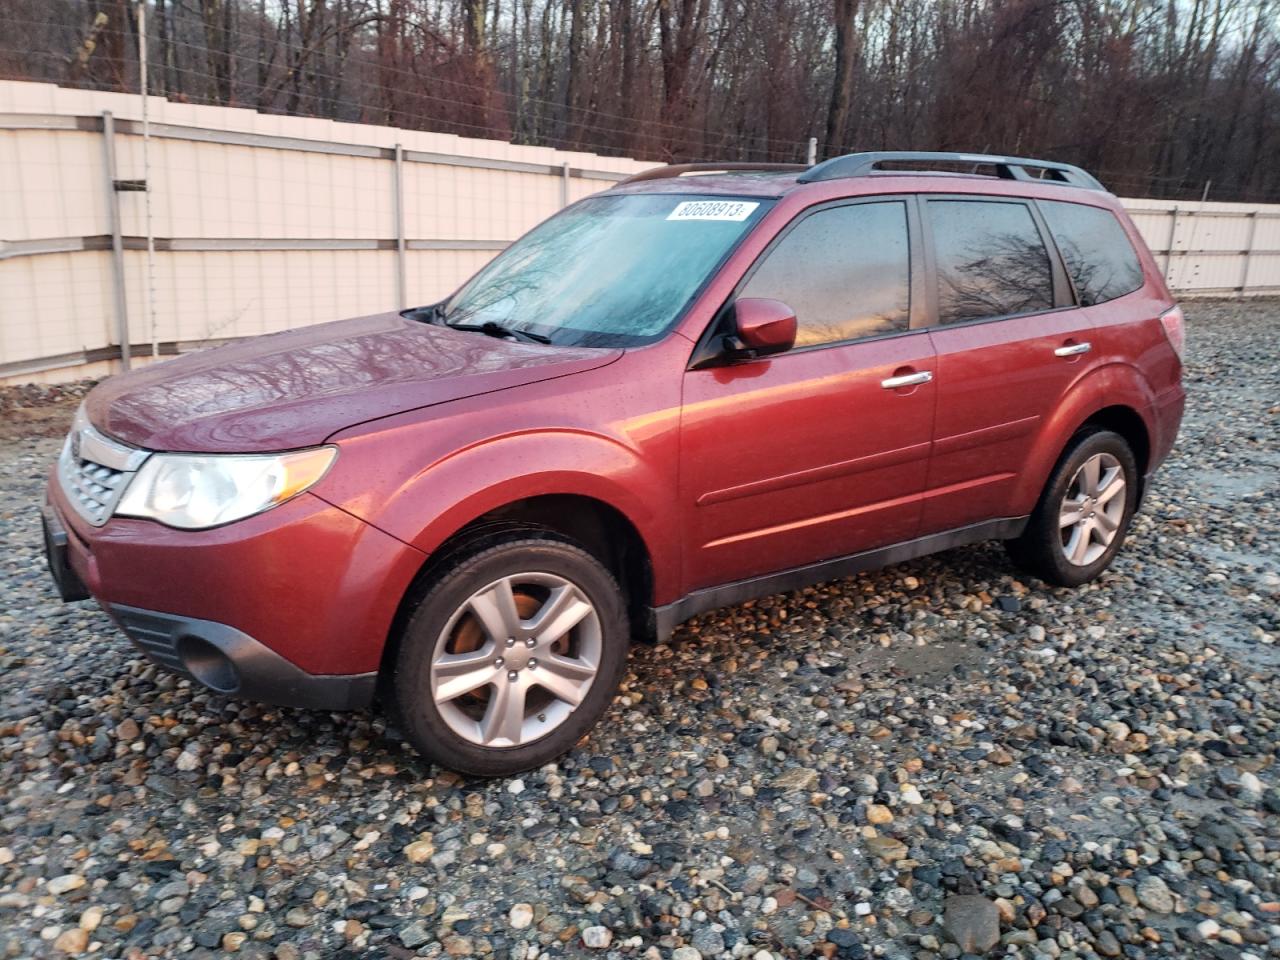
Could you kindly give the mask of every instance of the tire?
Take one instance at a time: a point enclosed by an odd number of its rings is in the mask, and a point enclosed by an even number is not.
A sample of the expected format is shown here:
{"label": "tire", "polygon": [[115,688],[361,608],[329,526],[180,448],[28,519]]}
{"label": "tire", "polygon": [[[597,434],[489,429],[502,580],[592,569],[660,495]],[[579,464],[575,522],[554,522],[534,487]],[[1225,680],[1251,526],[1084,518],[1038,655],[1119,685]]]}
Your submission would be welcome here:
{"label": "tire", "polygon": [[[1077,586],[1094,579],[1109,566],[1122,545],[1137,504],[1140,480],[1135,456],[1124,438],[1110,430],[1092,429],[1075,435],[1057,464],[1021,537],[1006,542],[1008,552],[1015,563],[1048,583],[1061,586]],[[1114,486],[1118,481],[1124,485],[1117,490]],[[1063,522],[1076,518],[1068,527]]]}
{"label": "tire", "polygon": [[397,715],[411,744],[427,759],[458,772],[487,777],[507,776],[549,763],[573,747],[592,727],[611,702],[624,671],[629,644],[629,629],[623,593],[608,569],[581,547],[543,533],[527,534],[476,547],[447,563],[429,583],[400,636],[392,685]]}

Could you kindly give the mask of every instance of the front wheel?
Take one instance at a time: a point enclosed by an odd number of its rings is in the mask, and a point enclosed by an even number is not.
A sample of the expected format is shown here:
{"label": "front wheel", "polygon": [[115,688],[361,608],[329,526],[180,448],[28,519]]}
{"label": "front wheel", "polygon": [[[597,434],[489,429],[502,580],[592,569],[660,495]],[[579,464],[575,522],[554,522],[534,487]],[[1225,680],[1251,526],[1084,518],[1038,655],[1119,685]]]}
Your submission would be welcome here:
{"label": "front wheel", "polygon": [[483,776],[505,776],[540,766],[568,751],[595,723],[611,701],[624,669],[629,636],[622,593],[613,577],[594,557],[575,545],[541,536],[492,545],[459,558],[428,587],[402,635],[394,676],[395,700],[409,740],[423,756],[453,770]]}
{"label": "front wheel", "polygon": [[1139,479],[1135,456],[1125,439],[1112,431],[1098,430],[1077,435],[1054,471],[1022,536],[1007,542],[1007,549],[1014,561],[1047,582],[1063,586],[1076,586],[1094,579],[1109,566],[1123,542],[1136,505]]}

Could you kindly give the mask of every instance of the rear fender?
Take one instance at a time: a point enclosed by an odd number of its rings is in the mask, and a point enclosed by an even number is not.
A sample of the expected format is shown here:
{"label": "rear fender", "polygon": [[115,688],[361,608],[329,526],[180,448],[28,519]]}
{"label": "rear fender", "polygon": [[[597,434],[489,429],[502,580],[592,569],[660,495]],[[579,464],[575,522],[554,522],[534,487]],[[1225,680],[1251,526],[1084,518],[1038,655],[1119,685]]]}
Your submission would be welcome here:
{"label": "rear fender", "polygon": [[1032,447],[1020,480],[1011,497],[1009,515],[1027,515],[1034,509],[1053,469],[1057,464],[1072,436],[1094,415],[1105,408],[1118,406],[1132,409],[1142,421],[1149,440],[1155,437],[1152,409],[1154,395],[1147,381],[1135,366],[1120,362],[1112,362],[1093,369],[1076,382],[1050,416],[1045,419]]}

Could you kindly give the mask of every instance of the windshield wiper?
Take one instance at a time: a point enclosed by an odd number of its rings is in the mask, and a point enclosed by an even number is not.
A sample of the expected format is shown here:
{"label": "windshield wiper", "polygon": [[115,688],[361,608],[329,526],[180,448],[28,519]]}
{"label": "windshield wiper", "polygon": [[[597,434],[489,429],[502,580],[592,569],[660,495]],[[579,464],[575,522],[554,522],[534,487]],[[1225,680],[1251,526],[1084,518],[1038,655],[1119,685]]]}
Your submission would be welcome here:
{"label": "windshield wiper", "polygon": [[486,321],[477,324],[457,323],[451,323],[444,321],[445,325],[453,329],[465,331],[476,331],[495,338],[509,338],[548,345],[552,342],[550,338],[544,335],[505,326],[494,321]]}
{"label": "windshield wiper", "polygon": [[451,323],[446,318],[445,302],[403,311],[403,315],[412,320],[450,327],[457,330],[479,332],[495,338],[508,338],[543,344],[552,344],[551,339],[544,335],[505,326],[495,321],[485,321],[481,323]]}
{"label": "windshield wiper", "polygon": [[444,304],[442,302],[426,306],[414,308],[402,311],[401,315],[415,321],[436,324],[442,323],[444,316]]}

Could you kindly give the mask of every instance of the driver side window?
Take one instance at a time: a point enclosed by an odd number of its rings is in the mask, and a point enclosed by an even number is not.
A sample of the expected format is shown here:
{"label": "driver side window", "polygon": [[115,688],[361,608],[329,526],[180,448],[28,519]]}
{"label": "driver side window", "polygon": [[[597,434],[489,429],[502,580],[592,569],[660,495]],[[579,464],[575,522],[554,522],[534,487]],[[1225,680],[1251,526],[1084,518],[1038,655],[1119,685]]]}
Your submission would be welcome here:
{"label": "driver side window", "polygon": [[798,322],[796,348],[846,341],[909,329],[910,272],[906,204],[896,200],[853,204],[819,210],[798,221],[765,256],[738,296],[745,298],[768,298],[783,301],[795,311]]}

